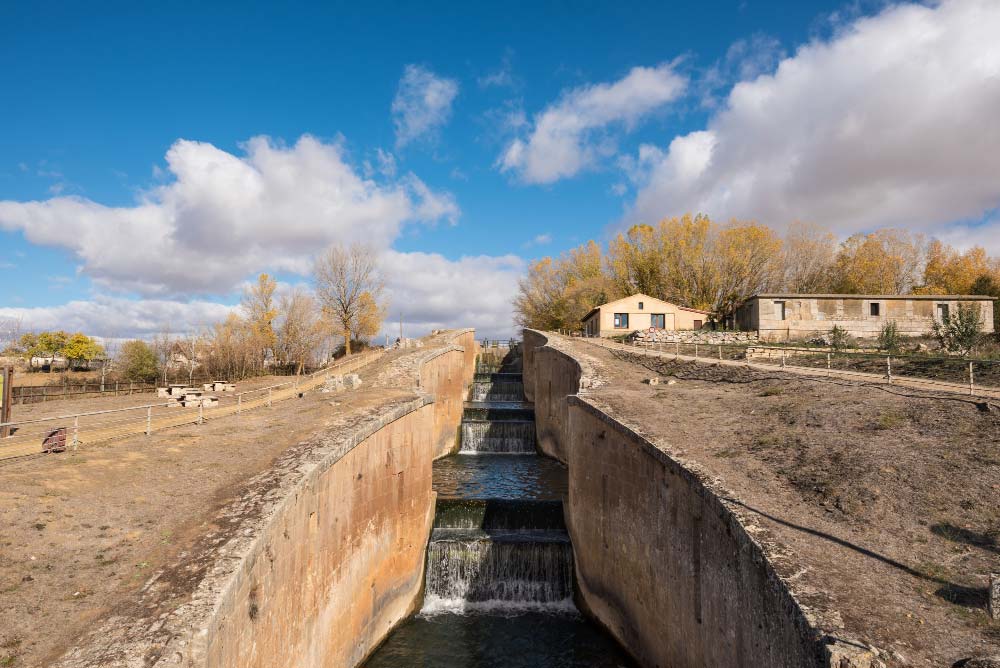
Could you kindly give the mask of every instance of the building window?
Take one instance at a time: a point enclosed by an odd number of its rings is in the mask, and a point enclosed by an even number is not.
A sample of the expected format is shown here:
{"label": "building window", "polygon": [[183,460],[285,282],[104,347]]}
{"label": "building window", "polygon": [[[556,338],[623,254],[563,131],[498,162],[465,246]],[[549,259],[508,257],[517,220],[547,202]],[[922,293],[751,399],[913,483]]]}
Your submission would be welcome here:
{"label": "building window", "polygon": [[624,329],[628,328],[628,313],[614,313],[614,327],[617,329]]}
{"label": "building window", "polygon": [[694,320],[693,327],[695,330],[699,330],[703,328],[703,321],[701,320],[696,320],[698,319]]}
{"label": "building window", "polygon": [[651,314],[651,327],[658,329],[665,329],[665,314]]}
{"label": "building window", "polygon": [[949,315],[949,304],[937,304],[937,312],[938,320],[942,322],[948,319]]}
{"label": "building window", "polygon": [[786,302],[782,301],[774,301],[776,319],[781,320],[786,320]]}
{"label": "building window", "polygon": [[639,310],[643,310],[644,305],[642,301],[641,301],[639,302],[638,303],[638,308]]}
{"label": "building window", "polygon": [[880,316],[880,303],[870,303],[870,315],[876,317]]}

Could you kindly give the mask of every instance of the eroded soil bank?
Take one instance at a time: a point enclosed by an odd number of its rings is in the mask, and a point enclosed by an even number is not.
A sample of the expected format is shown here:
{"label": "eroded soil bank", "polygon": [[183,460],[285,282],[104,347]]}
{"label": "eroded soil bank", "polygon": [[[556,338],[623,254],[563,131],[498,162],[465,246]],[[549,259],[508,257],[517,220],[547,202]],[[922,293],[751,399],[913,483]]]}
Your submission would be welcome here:
{"label": "eroded soil bank", "polygon": [[[671,454],[695,464],[734,493],[736,502],[766,529],[771,551],[787,556],[777,566],[783,577],[794,584],[800,600],[853,637],[861,638],[884,650],[879,658],[888,665],[949,666],[965,657],[1000,654],[1000,624],[990,622],[986,612],[987,574],[1000,568],[1000,406],[913,390],[690,363],[606,351],[581,341],[561,340],[564,346],[597,367],[603,385],[587,391],[588,400],[604,407]],[[650,376],[662,379],[658,386],[644,383]]]}

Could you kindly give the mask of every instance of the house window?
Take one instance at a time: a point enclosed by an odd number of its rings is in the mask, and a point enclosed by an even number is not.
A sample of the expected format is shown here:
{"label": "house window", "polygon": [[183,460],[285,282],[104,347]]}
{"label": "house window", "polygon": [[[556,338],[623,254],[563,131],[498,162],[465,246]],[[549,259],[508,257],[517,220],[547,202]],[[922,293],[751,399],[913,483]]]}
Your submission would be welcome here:
{"label": "house window", "polygon": [[937,304],[937,312],[938,320],[942,322],[948,319],[949,315],[949,304]]}
{"label": "house window", "polygon": [[651,327],[657,329],[665,329],[665,314],[651,314],[650,318],[651,320]]}
{"label": "house window", "polygon": [[628,313],[614,313],[614,327],[617,329],[624,329],[628,328]]}
{"label": "house window", "polygon": [[880,303],[870,303],[870,315],[876,317],[880,316]]}
{"label": "house window", "polygon": [[703,321],[701,320],[696,320],[698,319],[694,320],[693,327],[695,330],[699,330],[703,328]]}
{"label": "house window", "polygon": [[786,320],[786,302],[782,301],[774,301],[775,311],[775,315],[778,320]]}

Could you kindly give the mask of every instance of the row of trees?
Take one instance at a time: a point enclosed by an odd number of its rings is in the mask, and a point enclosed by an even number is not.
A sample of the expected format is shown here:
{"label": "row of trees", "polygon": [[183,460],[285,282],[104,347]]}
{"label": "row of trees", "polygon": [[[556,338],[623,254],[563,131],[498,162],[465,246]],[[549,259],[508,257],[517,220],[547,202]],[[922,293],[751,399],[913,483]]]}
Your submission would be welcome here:
{"label": "row of trees", "polygon": [[1000,295],[1000,259],[991,257],[979,246],[962,253],[937,240],[901,229],[880,229],[867,234],[856,234],[839,243],[829,230],[810,223],[793,223],[783,236],[765,225],[735,220],[720,224],[703,215],[687,215],[650,225],[635,225],[609,242],[605,250],[593,240],[556,258],[546,257],[531,264],[525,277],[521,280],[514,306],[519,325],[545,329],[577,329],[580,319],[594,306],[638,292],[682,305],[707,310],[726,316],[753,294],[769,292],[876,294],[935,293]]}
{"label": "row of trees", "polygon": [[190,381],[196,373],[215,378],[238,379],[259,375],[277,367],[299,374],[307,367],[323,363],[341,349],[346,355],[378,333],[385,316],[384,284],[373,247],[362,244],[332,246],[316,259],[312,277],[312,290],[298,286],[279,292],[276,278],[263,273],[244,292],[240,304],[224,320],[178,336],[165,330],[148,341],[136,340],[123,342],[114,337],[105,340],[105,347],[81,333],[51,332],[19,334],[19,323],[0,323],[5,340],[0,343],[6,354],[30,357],[64,357],[72,361],[102,359],[129,380],[168,380],[168,372],[185,373]]}

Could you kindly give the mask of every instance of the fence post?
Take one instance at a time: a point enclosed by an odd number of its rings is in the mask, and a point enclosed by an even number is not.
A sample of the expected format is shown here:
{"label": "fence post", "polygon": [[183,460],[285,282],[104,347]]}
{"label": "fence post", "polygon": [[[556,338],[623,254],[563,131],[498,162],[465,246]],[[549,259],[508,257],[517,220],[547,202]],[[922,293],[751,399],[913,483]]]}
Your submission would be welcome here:
{"label": "fence post", "polygon": [[679,357],[679,342],[675,340],[675,359],[676,361]]}
{"label": "fence post", "polygon": [[695,345],[695,358],[697,359],[699,356],[698,344],[697,342],[693,345]]}
{"label": "fence post", "polygon": [[72,445],[74,450],[78,449],[79,437],[79,415],[74,416],[73,439]]}
{"label": "fence post", "polygon": [[974,379],[973,362],[969,361],[969,387],[970,395],[974,395]]}
{"label": "fence post", "polygon": [[147,415],[146,436],[151,436],[151,422],[152,406],[147,406]]}
{"label": "fence post", "polygon": [[886,360],[887,370],[887,384],[891,385],[892,381],[891,358],[891,356],[887,356]]}
{"label": "fence post", "polygon": [[199,400],[199,409],[198,424],[204,424],[203,409],[204,407],[203,400]]}
{"label": "fence post", "polygon": [[271,395],[272,391],[270,387],[268,388],[267,401],[267,405],[270,409],[272,402]]}
{"label": "fence post", "polygon": [[240,414],[241,412],[242,397],[242,393],[237,394],[237,414]]}
{"label": "fence post", "polygon": [[724,360],[723,359],[723,355],[722,344],[719,344],[718,349],[718,356],[720,361]]}
{"label": "fence post", "polygon": [[785,368],[786,366],[786,352],[783,348],[782,350],[781,363],[781,368]]}
{"label": "fence post", "polygon": [[827,370],[827,377],[831,376],[831,355],[829,352],[826,354]]}

